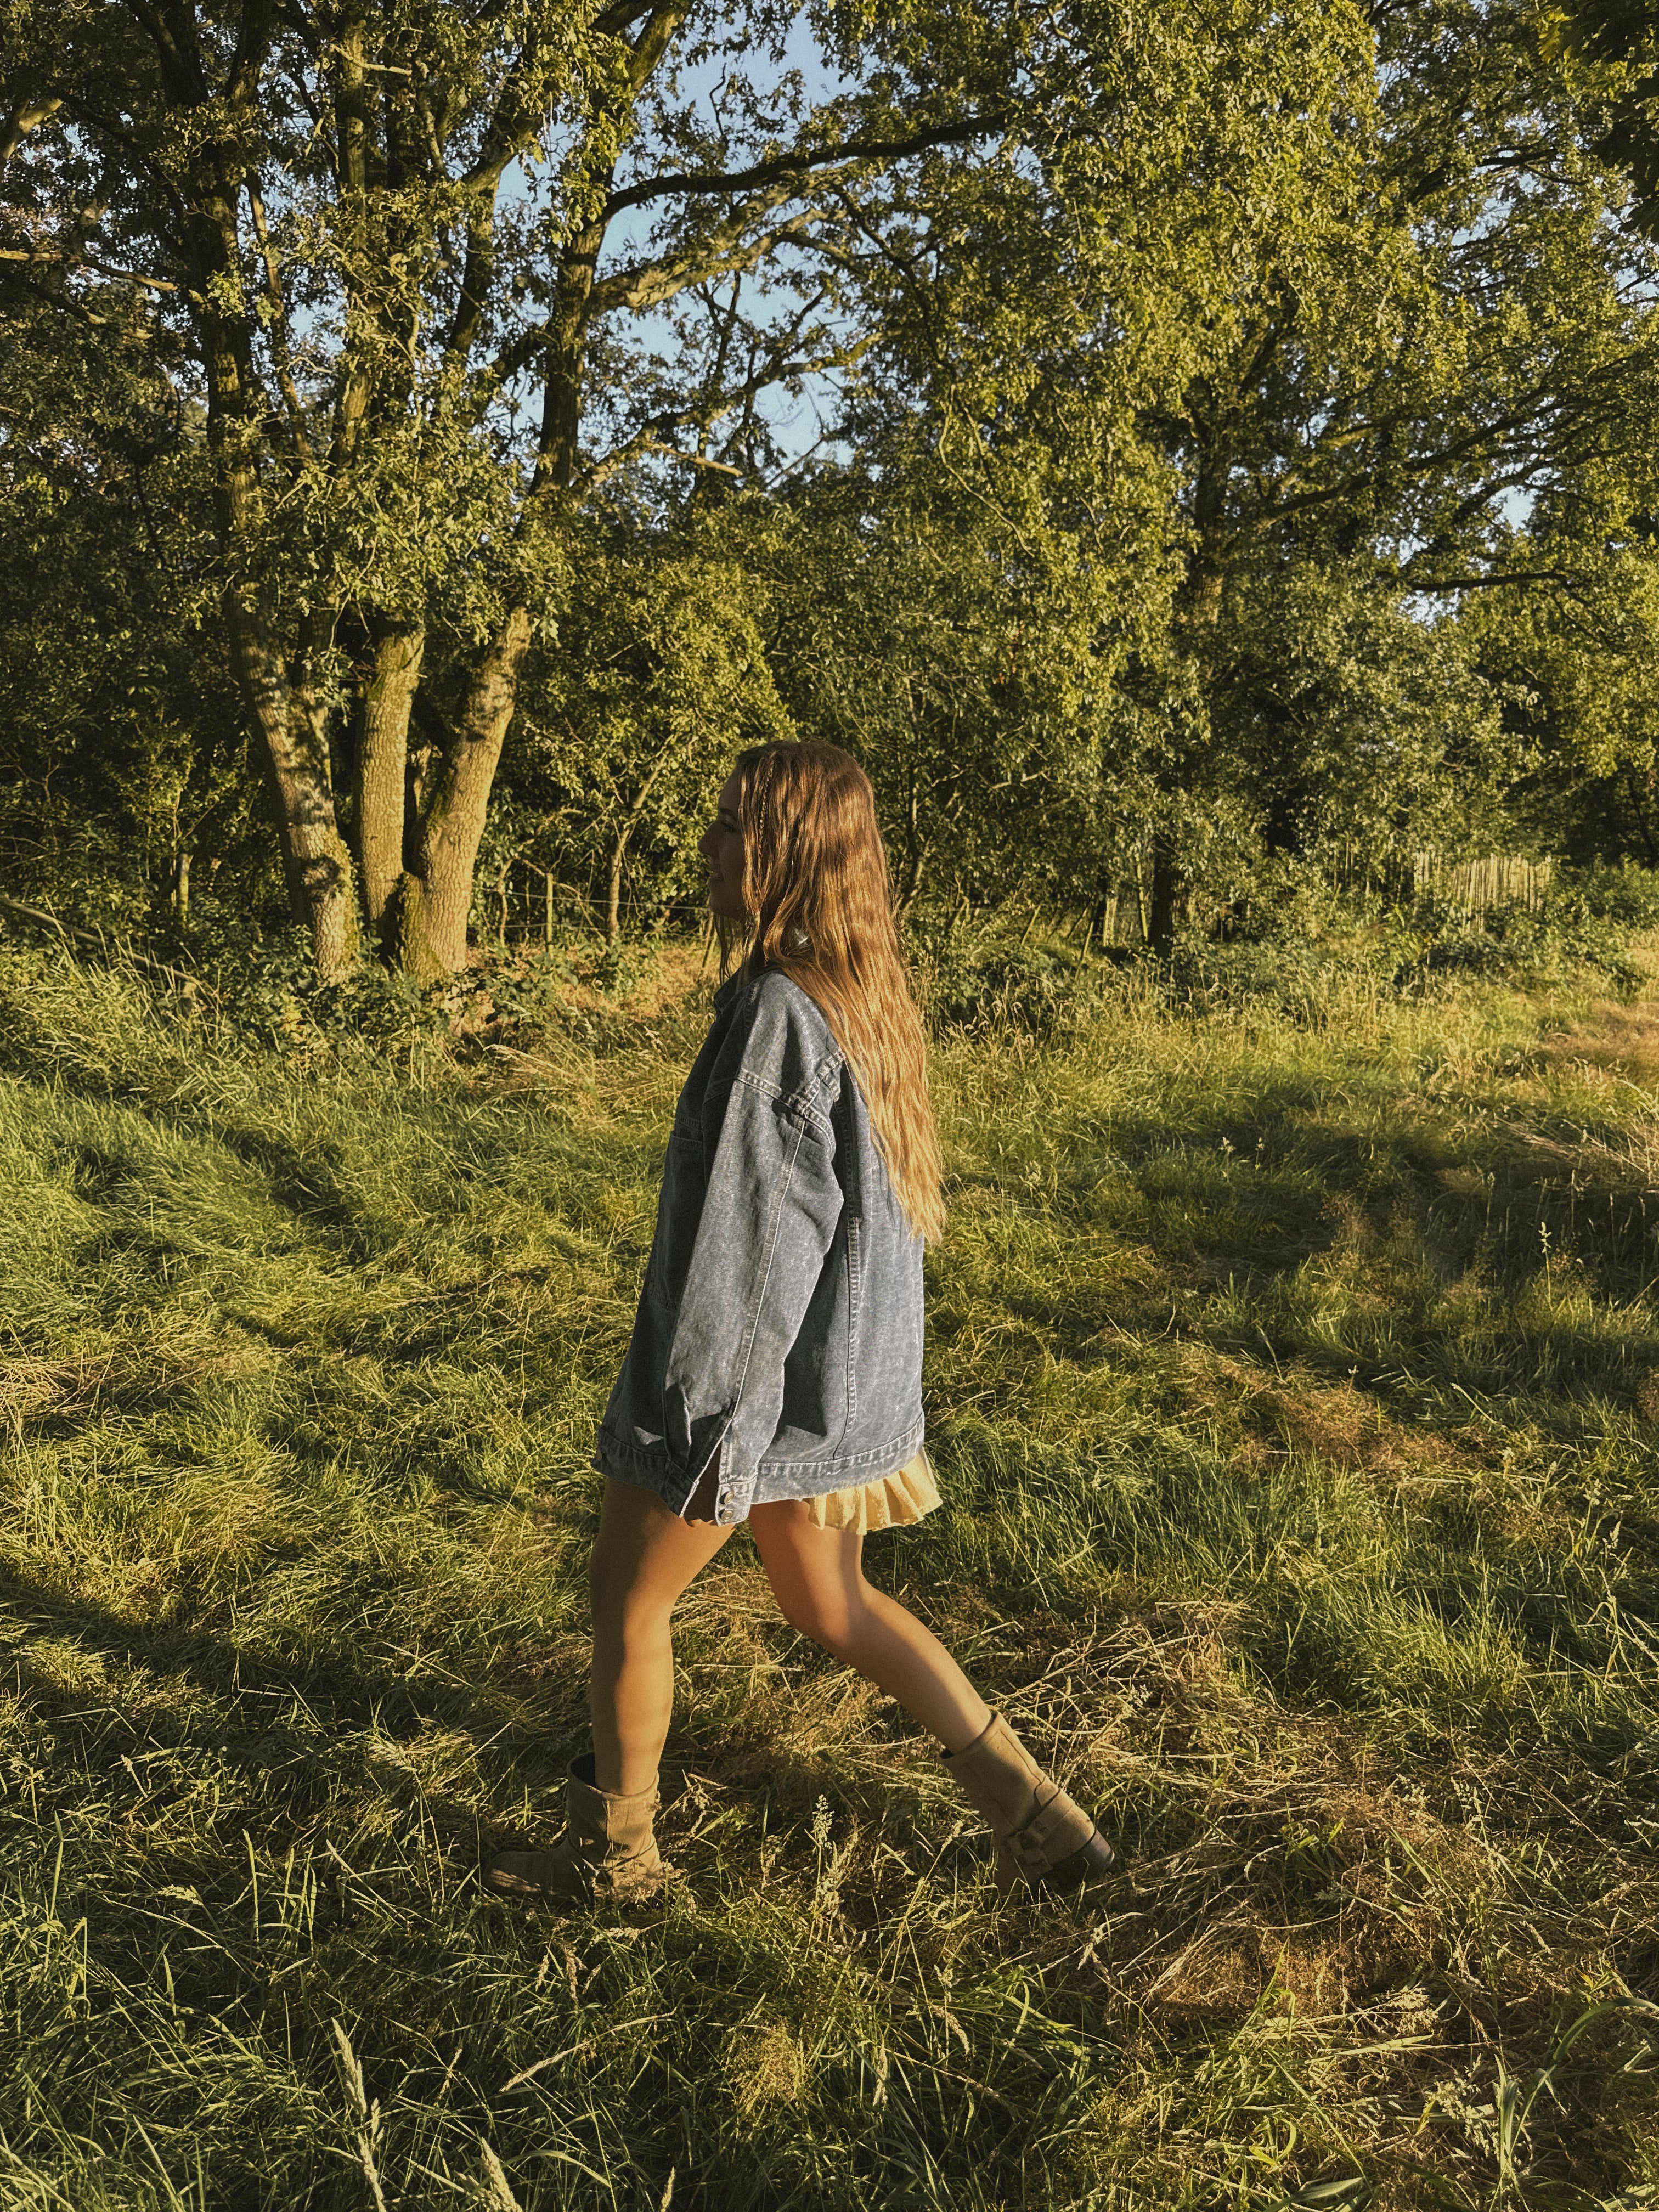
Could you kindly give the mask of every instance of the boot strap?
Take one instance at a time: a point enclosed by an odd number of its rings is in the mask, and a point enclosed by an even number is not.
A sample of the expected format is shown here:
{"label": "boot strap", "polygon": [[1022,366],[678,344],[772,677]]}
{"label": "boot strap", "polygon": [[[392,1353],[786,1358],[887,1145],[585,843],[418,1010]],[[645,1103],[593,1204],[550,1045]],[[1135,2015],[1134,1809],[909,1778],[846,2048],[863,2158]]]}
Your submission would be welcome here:
{"label": "boot strap", "polygon": [[1097,1833],[1093,1819],[1065,1792],[1056,1790],[1054,1796],[1039,1808],[1021,1828],[1001,1839],[1027,1880],[1042,1875],[1083,1849]]}
{"label": "boot strap", "polygon": [[601,1791],[573,1771],[567,1787],[566,1812],[568,1831],[581,1856],[591,1865],[623,1866],[641,1856],[654,1856],[653,1819],[659,1802],[655,1788],[629,1798]]}

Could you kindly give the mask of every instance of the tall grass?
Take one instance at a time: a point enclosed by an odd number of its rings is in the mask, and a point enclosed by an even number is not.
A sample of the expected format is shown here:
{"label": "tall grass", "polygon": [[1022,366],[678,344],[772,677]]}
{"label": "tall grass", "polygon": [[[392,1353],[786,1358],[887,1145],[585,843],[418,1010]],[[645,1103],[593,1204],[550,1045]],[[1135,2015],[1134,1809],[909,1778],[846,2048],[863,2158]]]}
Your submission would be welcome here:
{"label": "tall grass", "polygon": [[551,1827],[563,1763],[583,1740],[583,1560],[596,1510],[590,1439],[631,1318],[668,1109],[703,1018],[689,977],[599,1023],[475,1060],[252,1046],[121,978],[0,954],[0,1177],[5,1182],[0,1552],[0,2204],[43,2208],[687,2207],[1581,2206],[1659,2203],[1659,1614],[1657,1022],[1643,1012],[1461,987],[1425,1005],[1360,985],[1310,1019],[1207,1003],[1172,1011],[1131,980],[1045,1045],[1012,1026],[945,1038],[935,1059],[954,1212],[932,1274],[927,1409],[947,1510],[869,1554],[1122,1838],[1126,1871],[1085,1908],[996,1905],[985,1845],[906,1717],[786,1629],[740,1537],[684,1602],[665,1837],[682,1875],[659,1906],[590,1917],[510,1911],[476,1887],[479,1850]]}

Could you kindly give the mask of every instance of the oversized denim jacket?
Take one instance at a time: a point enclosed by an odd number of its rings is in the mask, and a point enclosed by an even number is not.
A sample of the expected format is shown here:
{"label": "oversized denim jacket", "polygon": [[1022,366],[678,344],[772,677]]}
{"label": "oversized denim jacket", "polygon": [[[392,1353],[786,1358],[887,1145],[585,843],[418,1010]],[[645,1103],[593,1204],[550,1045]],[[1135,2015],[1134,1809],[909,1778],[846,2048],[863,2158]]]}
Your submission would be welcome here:
{"label": "oversized denim jacket", "polygon": [[605,1473],[648,1487],[683,1514],[714,1454],[722,1455],[714,1516],[722,1526],[743,1521],[754,1504],[811,1497],[896,1471],[921,1443],[922,1249],[893,1194],[858,1085],[817,1002],[780,971],[732,979],[715,994],[714,1022],[676,1108],[653,1245],[632,1337],[600,1430],[594,1464]]}

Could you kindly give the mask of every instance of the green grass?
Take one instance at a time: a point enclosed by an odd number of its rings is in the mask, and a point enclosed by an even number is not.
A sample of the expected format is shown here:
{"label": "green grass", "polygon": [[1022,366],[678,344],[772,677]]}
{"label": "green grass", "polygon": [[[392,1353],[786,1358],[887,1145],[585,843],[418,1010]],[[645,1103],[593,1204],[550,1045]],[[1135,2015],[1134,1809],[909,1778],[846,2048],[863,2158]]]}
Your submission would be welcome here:
{"label": "green grass", "polygon": [[932,1261],[928,1418],[948,1510],[869,1554],[1125,1843],[1126,1872],[1085,1910],[996,1906],[986,1846],[905,1716],[784,1628],[741,1537],[685,1601],[665,1840],[684,1875],[662,1905],[617,1917],[523,1914],[484,1899],[472,1878],[480,1847],[550,1828],[564,1762],[584,1739],[583,1560],[597,1506],[590,1440],[630,1322],[668,1111],[702,1017],[665,994],[516,1057],[258,1052],[150,1003],[130,980],[0,954],[0,2206],[24,2208],[575,2207],[902,2208],[1659,2203],[1659,1023],[1469,987],[1425,1006],[1357,991],[1311,1025],[1218,1008],[1170,1012],[1125,982],[1079,1030],[1039,1048],[1013,1030],[944,1042],[935,1077],[951,1166],[951,1230]]}

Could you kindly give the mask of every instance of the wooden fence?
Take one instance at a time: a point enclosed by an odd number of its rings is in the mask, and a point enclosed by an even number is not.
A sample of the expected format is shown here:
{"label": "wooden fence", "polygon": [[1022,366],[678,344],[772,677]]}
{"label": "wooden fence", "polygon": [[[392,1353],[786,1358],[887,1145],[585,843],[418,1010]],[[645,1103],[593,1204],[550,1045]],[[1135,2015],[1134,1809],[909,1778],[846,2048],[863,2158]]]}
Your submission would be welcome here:
{"label": "wooden fence", "polygon": [[1372,889],[1396,900],[1432,894],[1480,917],[1496,906],[1515,903],[1535,911],[1543,906],[1553,873],[1554,863],[1547,858],[1536,861],[1502,854],[1455,859],[1440,848],[1419,848],[1407,854],[1389,854],[1378,860],[1359,841],[1346,841],[1331,868],[1332,878],[1343,889]]}
{"label": "wooden fence", "polygon": [[[1366,889],[1398,902],[1431,894],[1480,919],[1497,906],[1518,905],[1536,912],[1543,907],[1554,873],[1554,863],[1498,854],[1456,859],[1437,848],[1422,848],[1376,860],[1356,842],[1341,849],[1328,870],[1332,880],[1342,890]],[[1093,944],[1132,946],[1146,943],[1148,933],[1151,868],[1149,854],[1139,867],[1126,872],[1086,919],[1073,915],[1064,927],[1064,934],[1077,939],[1085,928]]]}
{"label": "wooden fence", "polygon": [[478,888],[481,927],[500,943],[540,943],[551,946],[561,924],[576,921],[586,924],[591,919],[587,902],[580,890],[560,882],[556,872],[514,856],[493,872],[482,871]]}
{"label": "wooden fence", "polygon": [[[1432,848],[1376,860],[1356,842],[1338,854],[1329,872],[1343,889],[1366,888],[1397,900],[1432,894],[1479,918],[1502,904],[1540,909],[1553,877],[1553,862],[1496,854],[1460,860]],[[515,855],[479,884],[483,931],[500,944],[550,945],[572,924],[586,931],[603,928],[603,902],[589,887],[562,882],[556,872]],[[1076,939],[1085,927],[1093,945],[1136,945],[1146,942],[1151,873],[1149,855],[1139,872],[1127,872],[1086,917],[1079,911],[1063,924],[1064,933]],[[623,933],[637,925],[641,912],[660,916],[662,902],[623,896]],[[699,908],[688,901],[684,915],[693,920]]]}
{"label": "wooden fence", "polygon": [[[575,884],[562,880],[556,872],[516,855],[495,868],[481,868],[476,890],[477,925],[480,939],[503,945],[549,946],[574,927],[585,934],[604,934],[605,902],[603,881]],[[621,902],[622,934],[629,936],[642,924],[653,927],[662,917],[667,902],[659,896],[641,899],[625,890]],[[678,902],[675,917],[695,924],[702,909],[699,902]]]}
{"label": "wooden fence", "polygon": [[1548,858],[1535,862],[1500,854],[1449,863],[1436,851],[1425,849],[1412,855],[1413,890],[1419,895],[1431,891],[1479,917],[1499,905],[1520,905],[1534,911],[1542,908],[1553,873],[1553,863]]}

